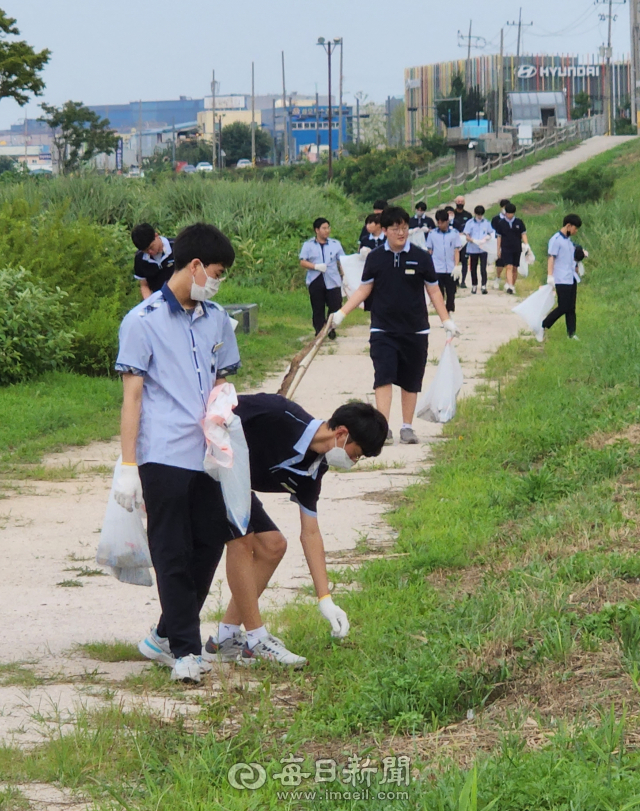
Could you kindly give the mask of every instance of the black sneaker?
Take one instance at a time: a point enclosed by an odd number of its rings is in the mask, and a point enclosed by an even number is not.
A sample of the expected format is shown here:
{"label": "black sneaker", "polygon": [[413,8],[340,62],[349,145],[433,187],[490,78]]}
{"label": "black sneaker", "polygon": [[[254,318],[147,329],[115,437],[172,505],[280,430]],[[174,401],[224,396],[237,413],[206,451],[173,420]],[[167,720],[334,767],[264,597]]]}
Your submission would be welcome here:
{"label": "black sneaker", "polygon": [[459,286],[463,289],[467,289],[467,286],[465,282],[461,282]]}
{"label": "black sneaker", "polygon": [[476,294],[477,292],[477,286],[473,285],[475,286],[472,286],[471,291],[472,294]]}
{"label": "black sneaker", "polygon": [[331,340],[335,340],[337,336],[336,337],[336,333],[334,329],[331,329],[328,334],[328,338]]}
{"label": "black sneaker", "polygon": [[486,286],[482,286],[481,289],[481,293],[484,295],[488,294],[488,292]]}

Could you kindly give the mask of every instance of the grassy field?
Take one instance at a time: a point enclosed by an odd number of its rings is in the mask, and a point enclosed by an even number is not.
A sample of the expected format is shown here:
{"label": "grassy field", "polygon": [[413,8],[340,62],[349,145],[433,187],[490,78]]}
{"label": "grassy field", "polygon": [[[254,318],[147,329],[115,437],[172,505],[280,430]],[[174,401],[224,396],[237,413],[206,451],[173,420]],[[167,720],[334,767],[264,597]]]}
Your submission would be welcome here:
{"label": "grassy field", "polygon": [[[167,725],[145,713],[114,708],[81,715],[74,733],[56,737],[30,753],[0,748],[0,779],[12,785],[25,781],[57,782],[95,798],[100,808],[203,810],[334,808],[540,811],[620,811],[640,806],[640,564],[637,523],[640,512],[640,334],[636,324],[639,303],[640,143],[631,142],[592,161],[620,168],[613,198],[577,209],[585,222],[578,239],[591,254],[578,298],[578,342],[569,341],[560,321],[542,346],[527,338],[509,342],[489,361],[482,390],[462,402],[424,482],[410,488],[388,517],[399,534],[394,556],[338,573],[335,588],[352,622],[352,635],[343,643],[332,642],[317,611],[303,602],[288,606],[276,620],[292,648],[311,659],[308,671],[294,675],[266,668],[222,683],[221,690],[202,698],[199,716]],[[550,181],[542,190],[516,199],[538,257],[567,210]],[[314,781],[317,758],[332,758],[343,767],[352,753],[377,763],[367,798],[351,796],[367,786],[361,769],[321,784]],[[228,770],[238,763],[259,764],[265,771],[265,784],[255,790],[230,788]],[[166,673],[151,671],[128,685],[158,695],[176,695]],[[382,779],[384,757],[409,757],[411,785]],[[287,784],[282,777],[288,756],[297,757],[305,779]],[[547,274],[540,259],[528,284],[532,290]],[[99,651],[104,661],[124,654]]]}

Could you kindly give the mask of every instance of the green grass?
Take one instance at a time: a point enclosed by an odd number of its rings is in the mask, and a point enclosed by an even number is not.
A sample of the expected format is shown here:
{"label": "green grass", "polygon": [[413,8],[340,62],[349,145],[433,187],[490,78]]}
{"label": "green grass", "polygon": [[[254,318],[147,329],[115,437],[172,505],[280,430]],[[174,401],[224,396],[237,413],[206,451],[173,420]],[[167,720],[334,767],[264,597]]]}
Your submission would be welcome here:
{"label": "green grass", "polygon": [[115,640],[112,642],[94,642],[77,645],[77,649],[87,655],[89,658],[104,662],[143,661],[147,660],[140,654],[135,644],[122,640]]}
{"label": "green grass", "polygon": [[15,662],[10,663],[0,664],[0,686],[7,687],[16,686],[28,689],[43,683],[44,680],[37,676],[34,671],[24,666],[24,663]]}

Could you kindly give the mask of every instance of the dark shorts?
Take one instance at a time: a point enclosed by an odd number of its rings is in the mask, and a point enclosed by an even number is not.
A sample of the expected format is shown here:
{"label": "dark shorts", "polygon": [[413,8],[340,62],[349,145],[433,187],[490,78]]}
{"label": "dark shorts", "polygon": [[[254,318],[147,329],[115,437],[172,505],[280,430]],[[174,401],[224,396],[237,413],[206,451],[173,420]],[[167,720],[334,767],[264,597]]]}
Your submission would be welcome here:
{"label": "dark shorts", "polygon": [[267,513],[260,499],[256,496],[255,492],[252,492],[251,499],[251,509],[249,527],[249,532],[258,533],[271,532],[280,530]]}
{"label": "dark shorts", "polygon": [[502,266],[505,267],[509,266],[513,266],[517,269],[519,267],[521,255],[521,250],[515,251],[506,250],[502,250],[501,255]]}
{"label": "dark shorts", "polygon": [[370,354],[374,367],[374,389],[391,384],[397,385],[406,391],[414,393],[420,392],[427,360],[428,348],[428,334],[403,334],[383,332],[372,332],[370,336]]}

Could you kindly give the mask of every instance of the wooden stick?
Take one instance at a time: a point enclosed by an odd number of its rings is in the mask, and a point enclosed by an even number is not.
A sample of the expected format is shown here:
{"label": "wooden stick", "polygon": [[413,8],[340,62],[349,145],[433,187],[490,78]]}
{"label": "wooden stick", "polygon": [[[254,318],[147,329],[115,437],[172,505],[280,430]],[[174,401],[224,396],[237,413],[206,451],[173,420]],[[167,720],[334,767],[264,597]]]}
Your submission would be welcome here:
{"label": "wooden stick", "polygon": [[282,396],[292,398],[294,393],[307,370],[332,328],[332,316],[330,315],[326,323],[321,331],[293,357],[279,389],[277,393]]}

